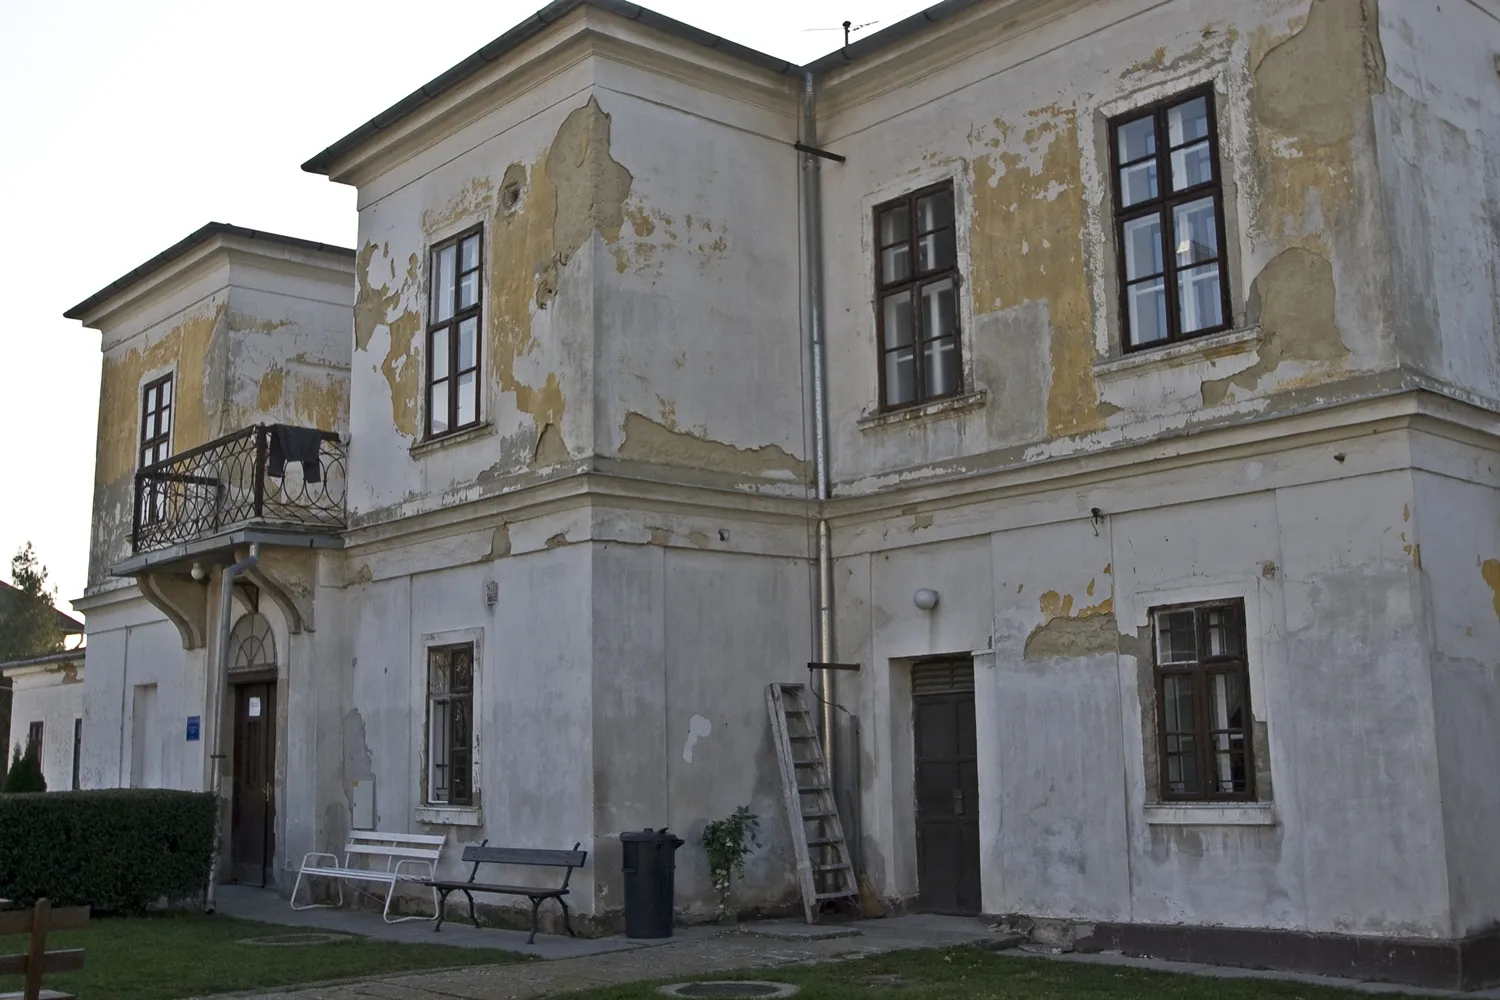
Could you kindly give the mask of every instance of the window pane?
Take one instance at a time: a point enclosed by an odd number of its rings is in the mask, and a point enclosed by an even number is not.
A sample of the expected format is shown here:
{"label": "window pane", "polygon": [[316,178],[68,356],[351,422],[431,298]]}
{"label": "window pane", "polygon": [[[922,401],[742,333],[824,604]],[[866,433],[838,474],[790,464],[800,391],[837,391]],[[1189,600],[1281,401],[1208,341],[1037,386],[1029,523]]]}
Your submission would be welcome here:
{"label": "window pane", "polygon": [[450,690],[455,693],[466,693],[472,691],[472,647],[463,647],[452,651],[450,678]]}
{"label": "window pane", "polygon": [[1205,97],[1199,97],[1168,109],[1169,145],[1174,148],[1194,140],[1206,138],[1208,134],[1208,122],[1207,103]]}
{"label": "window pane", "polygon": [[458,309],[465,309],[474,305],[477,300],[479,277],[478,271],[474,271],[462,276],[459,282],[459,298]]}
{"label": "window pane", "polygon": [[899,205],[881,213],[879,220],[879,240],[880,246],[885,247],[895,243],[907,240],[909,236],[909,217],[907,205]]}
{"label": "window pane", "polygon": [[1210,657],[1233,657],[1242,655],[1239,624],[1239,616],[1230,608],[1208,609],[1204,614],[1207,637],[1207,652]]}
{"label": "window pane", "polygon": [[459,376],[457,380],[457,424],[461,426],[474,423],[477,417],[475,384],[476,378],[474,371]]}
{"label": "window pane", "polygon": [[1125,246],[1126,280],[1133,280],[1161,273],[1163,269],[1162,237],[1160,216],[1155,214],[1126,222],[1123,227],[1123,238]]}
{"label": "window pane", "polygon": [[475,354],[477,343],[477,318],[470,318],[459,322],[459,341],[457,371],[465,371],[476,366]]}
{"label": "window pane", "polygon": [[1155,124],[1153,116],[1147,116],[1118,126],[1116,134],[1118,163],[1125,164],[1154,154],[1156,150],[1155,141]]}
{"label": "window pane", "polygon": [[1173,189],[1178,191],[1209,181],[1212,177],[1211,151],[1208,143],[1206,141],[1171,153],[1172,167]]}
{"label": "window pane", "polygon": [[942,191],[920,198],[917,203],[917,216],[918,232],[924,233],[943,228],[951,228],[953,223],[952,191]]}
{"label": "window pane", "polygon": [[428,654],[429,668],[429,692],[434,695],[446,693],[448,689],[448,679],[449,657],[447,650],[439,649],[431,649]]}
{"label": "window pane", "polygon": [[1216,673],[1209,676],[1209,701],[1210,727],[1214,730],[1242,730],[1246,728],[1241,677],[1240,673]]}
{"label": "window pane", "polygon": [[153,411],[148,411],[145,417],[144,430],[144,437],[147,441],[156,437],[156,413]]}
{"label": "window pane", "polygon": [[881,282],[887,284],[896,281],[904,280],[910,276],[910,257],[909,244],[901,243],[881,251]]}
{"label": "window pane", "polygon": [[469,804],[472,800],[472,782],[470,756],[470,751],[456,748],[451,753],[450,793],[448,801],[460,804]]}
{"label": "window pane", "polygon": [[1153,159],[1120,169],[1121,182],[1122,207],[1128,207],[1158,197],[1157,161]]}
{"label": "window pane", "polygon": [[923,316],[923,340],[933,340],[953,336],[956,331],[956,302],[953,279],[949,278],[922,286],[921,292]]}
{"label": "window pane", "polygon": [[1184,267],[1204,261],[1217,259],[1218,253],[1215,201],[1214,197],[1206,197],[1174,208],[1174,237],[1177,266]]}
{"label": "window pane", "polygon": [[449,387],[447,381],[434,383],[431,388],[431,403],[429,415],[429,434],[440,434],[445,432],[449,429],[448,412]]}
{"label": "window pane", "polygon": [[957,338],[950,338],[941,340],[928,341],[924,348],[926,393],[929,398],[935,398],[951,394],[957,390],[959,369]]}
{"label": "window pane", "polygon": [[1184,334],[1220,326],[1223,322],[1218,264],[1210,264],[1179,272],[1178,279],[1178,293],[1181,330]]}
{"label": "window pane", "polygon": [[433,254],[434,262],[430,278],[431,286],[431,322],[440,322],[452,316],[455,276],[455,247],[449,246]]}
{"label": "window pane", "polygon": [[907,347],[899,350],[887,352],[885,356],[885,388],[887,405],[900,405],[912,402],[916,399],[915,357],[913,348]]}
{"label": "window pane", "polygon": [[912,344],[913,339],[912,292],[908,290],[884,298],[882,302],[883,316],[884,346],[888,349]]}
{"label": "window pane", "polygon": [[1192,736],[1183,736],[1175,739],[1169,736],[1167,757],[1169,790],[1172,794],[1189,796],[1201,794],[1201,786],[1197,770],[1196,744]]}
{"label": "window pane", "polygon": [[461,263],[460,270],[464,272],[476,270],[478,266],[479,237],[477,234],[464,240],[461,245]]}
{"label": "window pane", "polygon": [[1196,617],[1194,611],[1188,610],[1158,612],[1155,616],[1156,654],[1158,664],[1196,663],[1197,656]]}
{"label": "window pane", "polygon": [[429,800],[438,803],[448,802],[449,798],[449,779],[450,747],[448,721],[448,702],[434,700],[429,703]]}
{"label": "window pane", "polygon": [[1174,674],[1163,677],[1163,708],[1164,730],[1167,734],[1193,733],[1195,727],[1193,701],[1193,679],[1190,675]]}
{"label": "window pane", "polygon": [[1154,343],[1167,338],[1165,288],[1164,279],[1156,278],[1131,286],[1127,290],[1127,302],[1129,313],[1130,342],[1135,345]]}
{"label": "window pane", "polygon": [[951,267],[955,259],[955,234],[951,228],[941,230],[920,237],[918,241],[918,267],[921,272],[926,273]]}
{"label": "window pane", "polygon": [[450,719],[450,744],[455,751],[469,746],[472,738],[471,721],[471,701],[469,697],[455,697],[448,703]]}
{"label": "window pane", "polygon": [[159,385],[158,396],[158,404],[161,408],[170,405],[172,389],[172,382],[169,380]]}
{"label": "window pane", "polygon": [[449,341],[451,327],[436,331],[430,335],[430,345],[431,353],[429,364],[428,380],[433,381],[445,378],[449,373]]}

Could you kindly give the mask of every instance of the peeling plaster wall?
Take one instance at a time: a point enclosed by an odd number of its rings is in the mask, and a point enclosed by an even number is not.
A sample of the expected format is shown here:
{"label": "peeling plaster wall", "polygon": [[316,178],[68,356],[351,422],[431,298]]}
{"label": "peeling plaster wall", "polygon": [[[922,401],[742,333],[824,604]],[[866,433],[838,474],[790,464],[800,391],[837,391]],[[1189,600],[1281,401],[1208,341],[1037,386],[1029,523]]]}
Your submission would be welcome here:
{"label": "peeling plaster wall", "polygon": [[[831,74],[821,99],[820,139],[849,162],[824,168],[834,472],[843,492],[868,492],[914,477],[1003,467],[1340,399],[1366,391],[1350,379],[1395,366],[1382,190],[1376,167],[1371,96],[1385,87],[1374,0],[1284,0],[1275,2],[1052,4],[1017,15],[1000,5],[977,7],[955,34],[924,52],[919,44]],[[1182,353],[1121,355],[1106,119],[1207,82],[1215,87],[1228,238],[1227,264],[1236,335]],[[981,395],[943,413],[892,423],[871,419],[878,409],[871,233],[874,205],[945,179],[955,184],[965,389]]]}
{"label": "peeling plaster wall", "polygon": [[[1478,788],[1493,753],[1493,697],[1500,560],[1488,584],[1471,527],[1495,522],[1495,486],[1463,485],[1411,472],[1417,447],[1453,474],[1494,464],[1494,453],[1395,431],[1325,444],[1305,444],[1182,465],[1152,461],[1086,486],[1042,482],[1009,494],[944,499],[836,521],[839,657],[864,666],[840,682],[840,700],[861,717],[863,862],[880,894],[900,898],[917,894],[909,664],[916,658],[974,651],[979,742],[981,879],[984,911],[1074,919],[1270,927],[1320,932],[1441,937],[1467,934],[1493,921],[1481,866],[1493,810]],[[1155,755],[1147,624],[1152,607],[1229,597],[1246,601],[1254,737],[1267,754],[1256,785],[1275,816],[1270,825],[1181,824],[1152,809]],[[917,610],[911,596],[921,586],[940,592],[934,611]],[[1441,570],[1432,568],[1432,531],[1444,532]],[[1093,505],[1107,513],[1096,526],[1087,513]]]}
{"label": "peeling plaster wall", "polygon": [[75,720],[84,717],[83,693],[85,672],[81,656],[77,664],[59,664],[52,667],[12,673],[13,699],[8,740],[4,745],[8,765],[14,746],[26,746],[30,724],[43,722],[42,771],[49,791],[69,790],[72,786]]}
{"label": "peeling plaster wall", "polygon": [[1385,2],[1380,5],[1380,41],[1386,72],[1383,90],[1374,100],[1381,171],[1390,237],[1393,322],[1399,331],[1403,364],[1488,400],[1500,400],[1500,266],[1500,82],[1493,57],[1500,48],[1500,20],[1493,8],[1463,3],[1435,6]]}

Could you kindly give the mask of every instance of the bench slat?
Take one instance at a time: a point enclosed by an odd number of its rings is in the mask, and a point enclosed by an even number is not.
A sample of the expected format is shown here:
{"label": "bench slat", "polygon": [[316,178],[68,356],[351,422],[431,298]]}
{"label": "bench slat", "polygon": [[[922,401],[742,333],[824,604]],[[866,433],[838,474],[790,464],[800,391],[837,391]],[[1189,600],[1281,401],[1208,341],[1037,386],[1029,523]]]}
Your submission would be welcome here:
{"label": "bench slat", "polygon": [[[84,949],[66,949],[46,952],[42,964],[44,973],[54,973],[74,971],[82,968],[84,964]],[[0,955],[0,975],[21,974],[26,972],[29,959],[29,955]]]}
{"label": "bench slat", "polygon": [[376,870],[332,868],[310,868],[301,869],[301,874],[325,877],[333,877],[385,882],[406,881],[415,881],[420,879],[420,873],[403,873],[398,876],[395,872],[387,872]]}
{"label": "bench slat", "polygon": [[463,863],[484,863],[518,865],[571,867],[581,867],[588,856],[586,851],[504,848],[469,846],[463,851],[462,858]]}
{"label": "bench slat", "polygon": [[451,891],[466,890],[474,892],[483,892],[541,897],[558,897],[570,894],[570,890],[552,887],[503,885],[454,881],[423,882],[424,884]]}
{"label": "bench slat", "polygon": [[347,839],[351,842],[362,841],[401,843],[408,843],[416,845],[443,845],[446,841],[446,835],[402,834],[383,833],[375,831],[352,831]]}
{"label": "bench slat", "polygon": [[[47,926],[48,933],[56,931],[84,929],[87,925],[90,913],[90,907],[69,907],[65,908],[54,908],[49,911]],[[0,935],[22,934],[31,932],[34,910],[0,911]]]}
{"label": "bench slat", "polygon": [[350,854],[415,859],[435,861],[441,856],[441,851],[437,849],[425,849],[351,844],[345,845],[345,853]]}

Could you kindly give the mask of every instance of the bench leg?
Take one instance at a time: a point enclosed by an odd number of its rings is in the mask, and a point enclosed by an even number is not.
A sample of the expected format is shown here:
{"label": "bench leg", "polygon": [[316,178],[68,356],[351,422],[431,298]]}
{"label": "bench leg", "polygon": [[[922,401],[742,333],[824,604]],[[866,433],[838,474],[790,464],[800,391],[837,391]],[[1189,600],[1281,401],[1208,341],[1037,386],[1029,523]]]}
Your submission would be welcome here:
{"label": "bench leg", "polygon": [[435,932],[439,932],[445,915],[446,901],[447,896],[450,890],[440,889],[434,886],[434,894],[437,899],[436,903],[437,911],[436,921],[434,929]]}
{"label": "bench leg", "polygon": [[531,928],[531,932],[527,944],[533,944],[538,930],[539,922],[538,918],[539,908],[545,897],[530,897],[532,905]]}
{"label": "bench leg", "polygon": [[559,896],[557,898],[563,910],[565,928],[570,936],[576,938],[576,934],[571,926],[569,907],[564,897]]}
{"label": "bench leg", "polygon": [[468,889],[463,890],[468,901],[469,911],[472,925],[477,929],[479,927],[476,914],[474,898],[472,894]]}
{"label": "bench leg", "polygon": [[[342,885],[343,881],[339,879],[334,880],[337,888],[338,900],[337,904],[328,904],[306,903],[299,906],[296,901],[298,892],[305,874],[300,870],[289,901],[292,909],[297,911],[315,908],[327,908],[342,907],[343,903]],[[312,891],[309,879],[309,897]]]}

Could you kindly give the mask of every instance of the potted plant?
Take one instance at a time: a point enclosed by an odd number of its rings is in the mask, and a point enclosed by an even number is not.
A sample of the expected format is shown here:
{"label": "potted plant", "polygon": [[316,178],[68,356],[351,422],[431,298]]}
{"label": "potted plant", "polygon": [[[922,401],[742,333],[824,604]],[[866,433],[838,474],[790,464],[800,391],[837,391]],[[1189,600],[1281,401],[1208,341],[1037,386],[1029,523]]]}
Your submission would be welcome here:
{"label": "potted plant", "polygon": [[728,817],[710,822],[704,826],[701,842],[707,856],[711,878],[718,897],[718,919],[721,924],[734,924],[738,916],[730,903],[731,887],[735,877],[742,881],[745,876],[745,857],[758,847],[758,817],[750,812],[746,806],[740,806]]}

